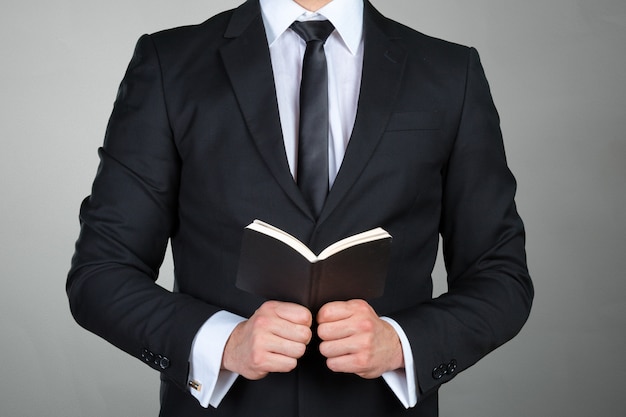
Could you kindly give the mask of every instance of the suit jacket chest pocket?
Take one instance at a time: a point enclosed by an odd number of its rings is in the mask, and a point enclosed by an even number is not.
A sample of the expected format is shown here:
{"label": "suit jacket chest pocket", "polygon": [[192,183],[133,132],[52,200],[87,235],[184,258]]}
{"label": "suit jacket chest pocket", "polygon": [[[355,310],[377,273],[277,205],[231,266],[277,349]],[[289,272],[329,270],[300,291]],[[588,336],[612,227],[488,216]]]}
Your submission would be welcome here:
{"label": "suit jacket chest pocket", "polygon": [[[449,129],[444,129],[444,112],[398,112],[391,115],[380,142],[361,178],[363,188],[360,195],[369,193],[383,197],[390,217],[403,216],[414,210],[437,207],[440,199],[442,184],[442,172],[447,159],[447,150],[451,141],[447,138]],[[383,203],[377,202],[371,204],[380,205]]]}
{"label": "suit jacket chest pocket", "polygon": [[397,162],[404,162],[409,165],[421,164],[436,165],[443,163],[447,158],[446,151],[449,147],[444,126],[444,111],[412,111],[393,113],[387,125],[384,136],[383,146],[390,154],[394,154]]}
{"label": "suit jacket chest pocket", "polygon": [[443,122],[443,112],[439,111],[412,111],[410,112],[398,112],[392,114],[386,128],[386,132],[419,131],[438,130],[442,128]]}

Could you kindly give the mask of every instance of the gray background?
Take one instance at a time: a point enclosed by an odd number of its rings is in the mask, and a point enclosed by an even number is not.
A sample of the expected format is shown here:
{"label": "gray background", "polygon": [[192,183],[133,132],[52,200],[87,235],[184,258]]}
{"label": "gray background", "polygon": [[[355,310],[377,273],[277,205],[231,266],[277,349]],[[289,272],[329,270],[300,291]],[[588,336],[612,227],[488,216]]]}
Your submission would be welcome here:
{"label": "gray background", "polygon": [[[387,15],[426,33],[479,48],[501,117],[510,165],[519,180],[518,207],[527,225],[529,265],[538,291],[531,318],[519,336],[441,389],[441,416],[512,416],[623,416],[626,408],[625,382],[626,318],[626,223],[623,211],[626,201],[626,2],[622,0],[474,0],[375,0],[375,5]],[[97,164],[96,148],[100,145],[116,91],[136,41],[142,33],[199,21],[234,5],[239,1],[89,0],[3,0],[0,13],[0,183],[1,232],[0,241],[0,417],[157,416],[158,374],[77,326],[70,317],[63,284],[78,231],[77,213],[81,199],[88,194]],[[160,284],[171,287],[171,263],[165,262]],[[440,266],[435,275],[438,292],[445,290]]]}

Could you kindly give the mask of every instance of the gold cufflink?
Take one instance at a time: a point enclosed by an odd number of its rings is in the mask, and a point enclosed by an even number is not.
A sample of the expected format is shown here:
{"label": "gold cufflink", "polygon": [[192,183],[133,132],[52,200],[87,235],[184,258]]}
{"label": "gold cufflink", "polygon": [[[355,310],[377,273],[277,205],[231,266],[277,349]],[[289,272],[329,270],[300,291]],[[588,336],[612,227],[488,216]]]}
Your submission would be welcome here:
{"label": "gold cufflink", "polygon": [[197,391],[201,391],[202,384],[194,380],[190,380],[188,383],[188,386]]}

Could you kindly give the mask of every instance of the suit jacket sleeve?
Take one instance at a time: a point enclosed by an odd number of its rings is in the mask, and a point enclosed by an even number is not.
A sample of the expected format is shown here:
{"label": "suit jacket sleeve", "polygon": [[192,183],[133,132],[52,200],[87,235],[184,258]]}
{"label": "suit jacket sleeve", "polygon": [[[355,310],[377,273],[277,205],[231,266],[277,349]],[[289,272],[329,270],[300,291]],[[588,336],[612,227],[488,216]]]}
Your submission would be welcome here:
{"label": "suit jacket sleeve", "polygon": [[486,354],[513,337],[521,328],[528,316],[533,296],[533,287],[527,271],[524,244],[524,229],[514,203],[516,183],[507,166],[499,124],[499,120],[477,52],[473,49],[469,49],[465,95],[456,138],[444,172],[442,211],[440,229],[443,240],[444,259],[448,275],[448,292],[439,298],[391,316],[406,330],[414,354],[417,378],[423,393],[428,393],[477,361]]}
{"label": "suit jacket sleeve", "polygon": [[145,35],[139,41],[119,91],[109,123],[103,147],[99,151],[100,163],[91,196],[84,200],[80,212],[81,230],[66,287],[72,312],[79,324],[162,372],[181,387],[186,385],[190,347],[197,330],[217,309],[190,296],[168,291],[155,284],[168,240],[177,228],[177,205],[180,162],[168,122],[167,106],[165,102],[158,57],[150,37]]}

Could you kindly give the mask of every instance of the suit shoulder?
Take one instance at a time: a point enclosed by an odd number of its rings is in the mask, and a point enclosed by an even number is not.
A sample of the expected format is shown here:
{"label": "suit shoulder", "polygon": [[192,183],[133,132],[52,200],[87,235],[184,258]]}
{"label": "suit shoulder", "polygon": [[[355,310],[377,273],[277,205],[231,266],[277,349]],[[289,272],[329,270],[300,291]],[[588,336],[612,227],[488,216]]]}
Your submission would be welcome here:
{"label": "suit shoulder", "polygon": [[417,51],[430,54],[448,56],[466,57],[471,47],[425,34],[400,23],[394,22],[400,35],[398,41],[402,43],[409,51]]}
{"label": "suit shoulder", "polygon": [[229,23],[232,14],[232,10],[228,10],[215,15],[201,23],[176,27],[155,32],[149,35],[155,44],[162,48],[179,48],[200,42],[206,45],[206,41],[220,41]]}
{"label": "suit shoulder", "polygon": [[447,60],[458,60],[465,61],[472,48],[461,44],[431,36],[384,16],[376,11],[372,14],[375,25],[382,29],[389,38],[403,47],[411,55],[417,55],[423,58],[437,58]]}

